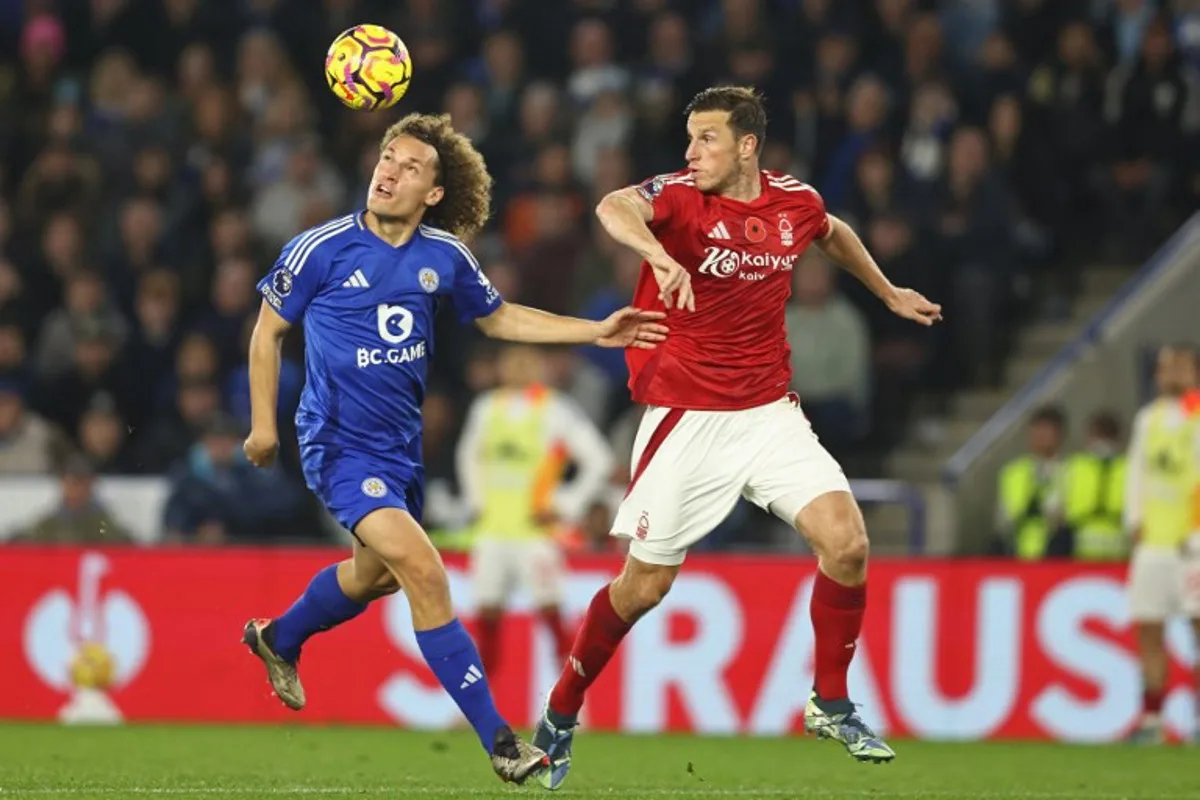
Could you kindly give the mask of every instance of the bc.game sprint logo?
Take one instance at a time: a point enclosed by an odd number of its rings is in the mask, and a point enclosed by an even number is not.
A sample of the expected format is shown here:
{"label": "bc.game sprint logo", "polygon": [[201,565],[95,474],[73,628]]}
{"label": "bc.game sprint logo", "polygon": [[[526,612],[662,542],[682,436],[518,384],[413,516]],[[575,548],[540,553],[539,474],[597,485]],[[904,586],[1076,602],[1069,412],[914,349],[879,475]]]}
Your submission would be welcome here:
{"label": "bc.game sprint logo", "polygon": [[138,603],[129,595],[117,589],[103,591],[102,580],[111,568],[108,558],[99,553],[87,552],[80,557],[74,594],[62,587],[49,591],[32,608],[25,621],[24,648],[26,658],[34,673],[49,687],[71,695],[70,702],[59,711],[64,722],[118,722],[122,716],[107,694],[108,689],[123,687],[132,681],[145,666],[150,646],[150,627]]}
{"label": "bc.game sprint logo", "polygon": [[[768,254],[753,254],[721,247],[710,246],[705,248],[705,257],[698,270],[700,274],[706,274],[727,279],[738,273],[740,279],[749,280],[758,280],[773,272],[792,269],[798,258],[797,254],[780,255]],[[751,270],[742,269],[747,267],[756,268]]]}

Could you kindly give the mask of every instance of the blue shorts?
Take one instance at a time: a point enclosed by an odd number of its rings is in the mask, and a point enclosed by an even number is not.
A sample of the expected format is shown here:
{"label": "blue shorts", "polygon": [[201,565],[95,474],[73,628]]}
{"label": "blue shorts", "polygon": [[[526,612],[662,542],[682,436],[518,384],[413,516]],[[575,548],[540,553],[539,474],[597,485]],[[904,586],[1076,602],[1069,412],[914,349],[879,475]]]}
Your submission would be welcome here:
{"label": "blue shorts", "polygon": [[308,486],[339,523],[353,534],[356,525],[371,512],[381,508],[395,508],[406,510],[419,522],[422,518],[425,471],[421,459],[420,437],[415,441],[390,453],[369,452],[330,443],[315,443],[301,446],[302,469]]}

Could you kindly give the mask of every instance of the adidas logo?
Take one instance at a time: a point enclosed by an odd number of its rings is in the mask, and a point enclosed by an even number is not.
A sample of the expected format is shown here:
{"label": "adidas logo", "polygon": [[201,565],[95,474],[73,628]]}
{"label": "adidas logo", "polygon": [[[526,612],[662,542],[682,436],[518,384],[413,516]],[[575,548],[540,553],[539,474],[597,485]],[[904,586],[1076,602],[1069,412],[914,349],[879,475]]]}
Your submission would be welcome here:
{"label": "adidas logo", "polygon": [[718,223],[715,227],[708,232],[708,237],[714,239],[722,239],[729,240],[731,237],[723,221]]}
{"label": "adidas logo", "polygon": [[483,674],[477,665],[472,664],[467,672],[464,676],[464,679],[459,689],[465,689],[483,679]]}
{"label": "adidas logo", "polygon": [[352,275],[341,285],[345,288],[369,288],[369,283],[360,269],[356,269]]}
{"label": "adidas logo", "polygon": [[587,677],[582,664],[574,655],[568,655],[568,662],[574,671],[581,677]]}

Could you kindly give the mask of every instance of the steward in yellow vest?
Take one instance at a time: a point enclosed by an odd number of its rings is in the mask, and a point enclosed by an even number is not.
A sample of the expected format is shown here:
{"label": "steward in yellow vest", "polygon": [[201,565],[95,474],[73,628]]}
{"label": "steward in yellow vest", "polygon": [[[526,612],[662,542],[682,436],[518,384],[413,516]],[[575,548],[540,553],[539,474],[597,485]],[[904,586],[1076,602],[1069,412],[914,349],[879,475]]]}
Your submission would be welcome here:
{"label": "steward in yellow vest", "polygon": [[1056,407],[1043,407],[1035,412],[1029,424],[1029,454],[1009,461],[1001,470],[997,490],[997,537],[993,550],[1025,560],[1038,560],[1046,557],[1052,540],[1061,523],[1061,478],[1062,466],[1059,460],[1065,426],[1065,415]]}
{"label": "steward in yellow vest", "polygon": [[1128,539],[1124,526],[1124,513],[1127,460],[1120,448],[1120,424],[1115,416],[1108,412],[1099,412],[1089,421],[1088,448],[1068,458],[1063,475],[1063,515],[1069,537],[1071,554],[1078,560],[1095,561],[1111,561],[1124,560],[1128,553]]}
{"label": "steward in yellow vest", "polygon": [[[544,384],[545,360],[539,349],[511,344],[501,352],[498,365],[501,386],[478,396],[471,406],[456,452],[456,466],[464,497],[474,514],[471,575],[478,613],[477,643],[487,671],[493,671],[502,652],[499,623],[514,590],[523,589],[551,634],[560,658],[565,659],[574,637],[558,613],[566,567],[555,533],[559,525],[578,523],[607,485],[614,464],[610,448],[594,424],[571,399]],[[571,481],[565,480],[568,463],[575,466]]]}

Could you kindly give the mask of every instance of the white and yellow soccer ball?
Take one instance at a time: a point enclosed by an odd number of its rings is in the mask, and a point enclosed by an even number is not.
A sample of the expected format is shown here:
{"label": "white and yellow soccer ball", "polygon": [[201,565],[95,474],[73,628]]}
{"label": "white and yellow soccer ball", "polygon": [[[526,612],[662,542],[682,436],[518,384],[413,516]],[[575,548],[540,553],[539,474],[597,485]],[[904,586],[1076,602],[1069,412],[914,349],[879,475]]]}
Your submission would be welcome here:
{"label": "white and yellow soccer ball", "polygon": [[348,29],[339,35],[328,49],[325,66],[325,76],[330,88],[343,104],[354,110],[375,110],[391,107],[403,97],[407,90],[412,76],[412,64],[408,48],[397,34],[379,25],[363,24]]}

